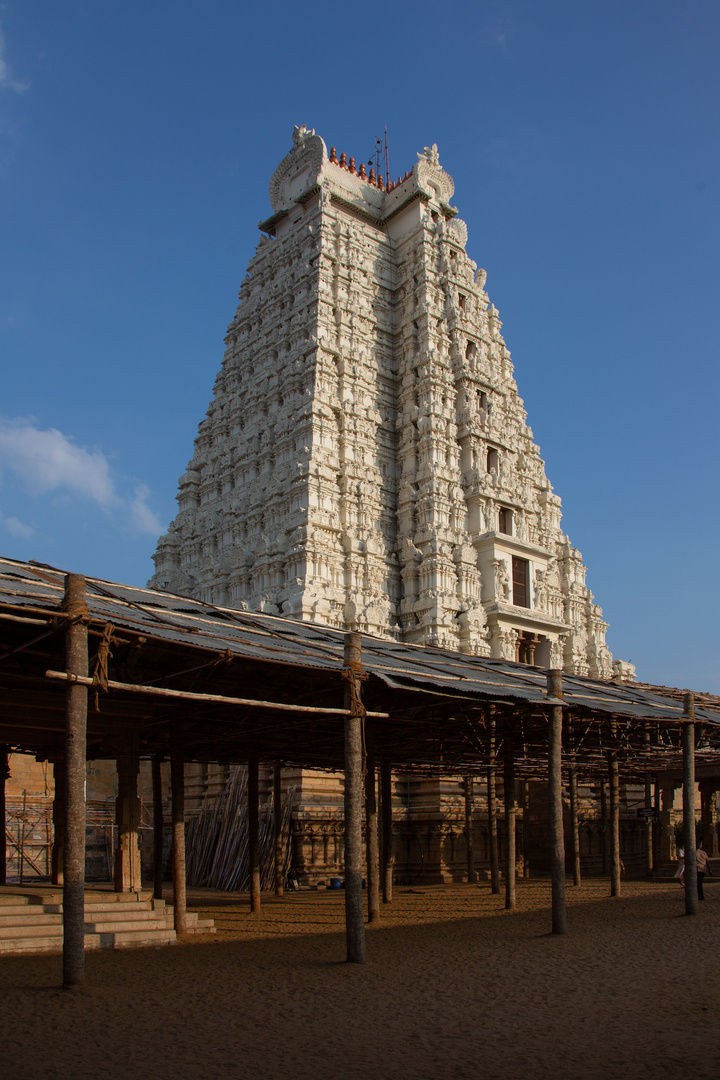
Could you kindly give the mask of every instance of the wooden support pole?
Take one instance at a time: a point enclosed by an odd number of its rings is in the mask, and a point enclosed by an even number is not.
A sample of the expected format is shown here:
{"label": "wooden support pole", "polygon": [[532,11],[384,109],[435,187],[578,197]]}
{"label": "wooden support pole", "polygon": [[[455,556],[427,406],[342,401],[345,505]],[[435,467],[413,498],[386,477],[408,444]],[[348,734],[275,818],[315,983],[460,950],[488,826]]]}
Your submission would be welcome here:
{"label": "wooden support pole", "polygon": [[473,843],[473,779],[470,775],[463,778],[464,798],[465,824],[466,865],[468,883],[476,883]]}
{"label": "wooden support pole", "polygon": [[248,762],[248,779],[247,792],[249,843],[250,905],[251,912],[259,915],[261,907],[260,872],[259,849],[259,767],[257,758],[251,757]]}
{"label": "wooden support pole", "polygon": [[[654,862],[653,841],[653,822],[652,817],[645,817],[645,878],[651,879],[653,875]],[[650,773],[646,773],[644,781],[644,805],[647,810],[652,810],[653,800],[652,777]],[[643,734],[643,749],[649,753],[651,746],[650,731],[647,725]]]}
{"label": "wooden support pole", "polygon": [[380,887],[379,842],[376,774],[373,733],[371,726],[366,723],[366,764],[364,780],[364,789],[366,837],[367,901],[369,922],[380,921]]}
{"label": "wooden support pole", "polygon": [[512,909],[516,908],[516,821],[514,745],[510,735],[506,733],[504,741],[504,769],[503,773],[505,828],[506,832],[505,841],[505,909]]}
{"label": "wooden support pole", "polygon": [[[620,896],[621,890],[620,841],[619,816],[620,812],[619,797],[619,770],[616,750],[608,751],[609,805],[610,827],[610,893],[613,897]],[[613,722],[612,727],[612,738],[615,739],[616,727]]]}
{"label": "wooden support pole", "polygon": [[54,795],[52,812],[53,826],[53,844],[51,854],[51,882],[55,885],[62,885],[64,877],[64,840],[66,813],[66,770],[64,757],[60,757],[53,762]]}
{"label": "wooden support pole", "polygon": [[344,721],[345,739],[344,826],[345,832],[345,903],[347,958],[348,963],[365,963],[365,933],[362,888],[362,814],[363,792],[363,727],[364,719],[360,697],[360,687],[356,676],[362,673],[361,658],[361,635],[357,633],[347,633],[344,639],[344,670],[348,673],[345,694],[345,708],[349,711]]}
{"label": "wooden support pole", "polygon": [[[552,929],[553,934],[566,934],[567,924],[565,890],[565,851],[562,792],[562,705],[552,705],[549,710],[548,745],[549,797],[551,853]],[[562,671],[555,669],[548,672],[547,679],[547,695],[562,700]]]}
{"label": "wooden support pole", "polygon": [[118,790],[116,801],[116,821],[118,829],[118,842],[115,854],[115,878],[114,883],[116,892],[142,892],[140,851],[139,844],[139,831],[141,823],[141,802],[138,792],[139,754],[139,741],[137,731],[127,736],[121,753],[117,756]]}
{"label": "wooden support pole", "polygon": [[660,822],[661,800],[661,793],[660,784],[656,776],[653,786],[653,797],[654,819],[652,825],[653,865],[654,869],[660,866],[659,854],[660,846],[660,833],[661,829]]}
{"label": "wooden support pole", "polygon": [[172,854],[174,923],[175,933],[184,933],[187,928],[186,893],[185,813],[184,753],[182,727],[177,722],[172,729],[170,743],[171,776]]}
{"label": "wooden support pole", "polygon": [[155,754],[152,759],[153,826],[153,896],[160,901],[163,897],[163,856],[164,822],[161,765],[161,759],[159,754]]}
{"label": "wooden support pole", "polygon": [[685,915],[696,915],[698,908],[698,895],[696,843],[695,807],[695,720],[693,694],[687,693],[684,700],[684,721],[682,731],[683,769],[683,823]]}
{"label": "wooden support pole", "polygon": [[570,816],[571,849],[573,872],[573,886],[580,886],[581,880],[580,846],[579,827],[578,802],[578,789],[577,772],[575,766],[571,766],[569,770],[568,785]]}
{"label": "wooden support pole", "polygon": [[491,893],[499,896],[500,890],[499,856],[498,841],[495,753],[496,720],[491,718],[488,743],[489,765],[487,772],[487,803]]}
{"label": "wooden support pole", "polygon": [[282,790],[282,766],[275,764],[273,771],[273,819],[274,841],[274,891],[276,896],[280,897],[284,896],[284,868],[283,835],[282,827],[283,823]]}
{"label": "wooden support pole", "polygon": [[[84,903],[86,804],[85,790],[86,778],[87,686],[68,683],[66,695],[65,759],[66,763],[63,898],[63,987],[70,988],[83,983],[85,966],[84,945]],[[68,676],[88,677],[88,647],[86,586],[84,576],[69,573],[65,578],[64,609],[72,617],[67,620],[65,633],[66,669]]]}
{"label": "wooden support pole", "polygon": [[0,885],[5,885],[7,880],[7,859],[6,836],[6,781],[10,776],[9,763],[9,747],[3,744],[0,748]]}
{"label": "wooden support pole", "polygon": [[383,758],[380,765],[381,818],[382,826],[382,863],[381,867],[383,904],[392,902],[394,857],[393,852],[393,820],[392,797],[392,774],[390,761]]}

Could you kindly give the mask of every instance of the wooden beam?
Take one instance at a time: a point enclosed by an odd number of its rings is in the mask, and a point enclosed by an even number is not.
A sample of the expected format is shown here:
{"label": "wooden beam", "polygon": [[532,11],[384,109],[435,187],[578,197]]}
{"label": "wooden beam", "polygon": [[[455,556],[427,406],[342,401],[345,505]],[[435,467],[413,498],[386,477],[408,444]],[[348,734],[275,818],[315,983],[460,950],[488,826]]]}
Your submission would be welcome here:
{"label": "wooden beam", "polygon": [[256,757],[251,757],[248,761],[248,774],[247,797],[249,841],[248,846],[250,883],[249,881],[250,899],[250,908],[252,913],[259,914],[261,909],[260,869],[259,854],[259,765]]}
{"label": "wooden beam", "polygon": [[152,760],[153,827],[153,896],[160,901],[163,897],[163,854],[164,826],[161,759],[160,754],[154,754]]}
{"label": "wooden beam", "polygon": [[687,693],[684,702],[685,721],[682,731],[683,763],[683,818],[685,911],[685,915],[696,915],[698,908],[698,894],[695,819],[695,720],[693,694]]}
{"label": "wooden beam", "polygon": [[516,842],[515,829],[516,823],[515,782],[515,768],[514,753],[515,749],[512,738],[506,732],[504,740],[504,767],[503,778],[505,821],[505,873],[506,877],[505,888],[505,909],[512,909],[516,908],[516,881],[515,877],[516,859]]}
{"label": "wooden beam", "polygon": [[496,721],[493,717],[490,721],[490,731],[488,740],[489,756],[490,765],[487,771],[487,798],[491,889],[492,894],[499,895],[500,891],[499,857],[498,840],[497,813],[496,778],[494,761],[495,750]]}
{"label": "wooden beam", "polygon": [[[107,689],[183,700],[246,706],[283,711],[330,715],[348,715],[347,708],[333,708],[295,705],[288,703],[279,703],[219,695],[198,693],[144,685],[127,683],[108,680]],[[95,682],[92,678],[69,675],[65,672],[48,670],[44,673],[46,678],[55,680],[68,681],[86,686],[94,686]],[[391,715],[386,712],[365,712],[367,717],[386,719]]]}
{"label": "wooden beam", "polygon": [[368,905],[368,922],[377,922],[380,918],[380,898],[379,847],[376,774],[374,747],[374,734],[370,727],[366,724],[366,748],[367,752],[364,783],[364,791],[366,834],[367,901]]}
{"label": "wooden beam", "polygon": [[174,927],[177,933],[183,933],[187,930],[185,825],[184,816],[185,805],[183,733],[181,724],[177,721],[171,730],[170,745],[171,775],[172,824],[173,897]]}
{"label": "wooden beam", "polygon": [[275,895],[280,897],[284,896],[284,867],[283,834],[282,830],[283,820],[282,793],[282,767],[277,763],[273,770],[273,819],[274,841],[274,887]]}
{"label": "wooden beam", "polygon": [[476,882],[476,877],[474,860],[473,839],[473,780],[472,776],[465,776],[463,780],[465,824],[466,866],[468,883],[472,884]]}
{"label": "wooden beam", "polygon": [[86,583],[82,575],[68,574],[65,578],[64,608],[68,615],[65,634],[66,664],[68,679],[66,702],[65,758],[66,764],[63,900],[63,987],[71,988],[84,982],[85,961],[84,950],[84,901],[85,865],[86,799],[85,795],[86,769],[87,686],[77,681],[86,678],[88,673],[88,652]]}
{"label": "wooden beam", "polygon": [[388,759],[382,758],[380,768],[381,813],[382,829],[382,887],[383,903],[392,903],[393,889],[393,871],[394,865],[393,842],[392,774],[391,763]]}
{"label": "wooden beam", "polygon": [[347,959],[348,963],[365,963],[365,937],[362,888],[362,815],[363,737],[362,730],[364,721],[361,702],[358,675],[362,674],[361,657],[361,634],[348,632],[345,636],[344,667],[348,673],[345,694],[345,776],[344,793],[345,831],[345,902]]}
{"label": "wooden beam", "polygon": [[[552,704],[549,708],[548,745],[549,797],[551,854],[552,934],[566,934],[567,928],[565,885],[565,852],[562,789],[562,706]],[[558,670],[550,670],[547,676],[547,690],[549,698],[562,699],[562,672]]]}

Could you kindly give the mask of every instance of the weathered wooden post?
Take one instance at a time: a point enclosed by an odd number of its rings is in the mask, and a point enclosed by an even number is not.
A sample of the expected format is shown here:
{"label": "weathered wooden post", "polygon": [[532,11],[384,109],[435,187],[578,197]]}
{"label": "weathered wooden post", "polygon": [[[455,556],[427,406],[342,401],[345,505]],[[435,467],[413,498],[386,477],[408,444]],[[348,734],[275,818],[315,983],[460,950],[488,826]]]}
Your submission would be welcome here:
{"label": "weathered wooden post", "polygon": [[380,778],[382,837],[382,865],[381,870],[383,903],[392,903],[393,887],[393,869],[394,865],[393,846],[392,774],[390,761],[383,757],[380,766]]}
{"label": "weathered wooden post", "polygon": [[53,762],[53,771],[54,791],[52,812],[53,830],[53,844],[51,852],[51,881],[53,885],[62,885],[64,872],[64,840],[66,813],[66,775],[65,760],[63,756],[59,756]]}
{"label": "weathered wooden post", "polygon": [[173,726],[170,739],[172,826],[173,901],[174,915],[174,926],[176,933],[184,933],[187,928],[186,889],[185,824],[184,752],[182,726],[177,721]]}
{"label": "weathered wooden post", "polygon": [[248,775],[247,796],[248,814],[249,846],[248,850],[250,879],[250,907],[252,913],[260,913],[261,907],[260,873],[259,854],[259,767],[257,758],[251,757],[248,762]]}
{"label": "weathered wooden post", "polygon": [[655,868],[659,867],[660,831],[661,791],[660,784],[656,776],[653,786],[653,802],[654,816],[652,826],[653,866]]}
{"label": "weathered wooden post", "polygon": [[[552,934],[565,934],[567,930],[567,923],[565,893],[565,853],[562,790],[562,705],[554,704],[549,708],[548,747],[549,794],[551,853]],[[562,700],[562,671],[555,669],[548,672],[547,679],[547,695]]]}
{"label": "weathered wooden post", "polygon": [[9,747],[3,744],[0,748],[0,870],[0,885],[5,885],[7,878],[6,819],[6,780],[10,777],[9,760]]}
{"label": "weathered wooden post", "polygon": [[578,806],[578,785],[576,768],[574,765],[569,768],[568,785],[570,816],[573,874],[573,884],[578,887],[581,883],[581,874],[580,851]]}
{"label": "weathered wooden post", "polygon": [[154,882],[153,893],[154,898],[159,900],[163,899],[163,841],[164,823],[161,766],[161,758],[159,754],[155,754],[152,759],[153,826],[153,878]]}
{"label": "weathered wooden post", "polygon": [[695,719],[693,694],[687,693],[684,699],[684,712],[682,732],[683,766],[683,822],[685,915],[696,915],[698,907],[695,808]]}
{"label": "weathered wooden post", "polygon": [[141,876],[141,861],[139,843],[139,830],[141,822],[141,801],[138,793],[139,755],[139,737],[136,731],[127,735],[123,740],[124,745],[116,760],[118,777],[118,792],[116,800],[116,822],[118,830],[118,842],[115,854],[115,865],[114,886],[116,892],[138,892],[142,891]]}
{"label": "weathered wooden post", "polygon": [[345,901],[347,961],[353,963],[365,963],[365,934],[362,889],[362,814],[363,792],[363,734],[364,710],[361,702],[358,676],[362,675],[361,656],[361,634],[348,632],[345,636],[343,675],[347,682],[345,693],[345,707],[350,713],[345,719],[345,772],[344,795],[345,863]]}
{"label": "weathered wooden post", "polygon": [[274,841],[274,889],[275,895],[280,897],[284,896],[284,870],[283,833],[282,782],[282,767],[277,763],[273,769],[273,819]]}
{"label": "weathered wooden post", "polygon": [[473,824],[473,779],[470,775],[463,778],[464,798],[465,824],[466,863],[468,883],[476,883],[476,877],[474,859],[472,824]]}
{"label": "weathered wooden post", "polygon": [[496,721],[493,717],[490,721],[490,730],[488,742],[489,766],[487,772],[487,800],[490,868],[491,894],[499,895],[500,889],[499,857],[498,840],[495,756]]}
{"label": "weathered wooden post", "polygon": [[[645,875],[648,879],[652,878],[654,866],[653,837],[653,819],[649,812],[645,818]],[[653,805],[653,799],[652,776],[649,772],[645,774],[644,787],[644,803],[646,811],[652,811]],[[646,726],[644,734],[644,748],[648,753],[650,749],[650,733]]]}
{"label": "weathered wooden post", "polygon": [[[608,752],[610,830],[610,858],[611,896],[621,896],[620,838],[619,817],[620,813],[619,796],[619,769],[616,749]],[[617,728],[616,721],[611,723],[611,741],[615,743]]]}
{"label": "weathered wooden post", "polygon": [[366,761],[364,781],[364,797],[365,807],[368,922],[375,922],[380,919],[379,842],[377,802],[376,772],[374,748],[374,733],[370,724],[366,720]]}
{"label": "weathered wooden post", "polygon": [[514,909],[516,905],[516,879],[515,875],[516,861],[516,814],[515,791],[515,770],[514,747],[512,738],[506,730],[504,741],[504,763],[503,778],[505,822],[506,835],[505,840],[505,874],[506,878],[505,897],[505,909]]}
{"label": "weathered wooden post", "polygon": [[66,693],[65,771],[65,809],[63,895],[63,986],[68,989],[84,982],[84,900],[86,805],[85,790],[86,776],[87,686],[72,682],[74,676],[88,678],[88,614],[85,579],[81,575],[69,574],[65,577],[65,588],[63,606],[69,617],[66,622],[65,641],[68,682]]}

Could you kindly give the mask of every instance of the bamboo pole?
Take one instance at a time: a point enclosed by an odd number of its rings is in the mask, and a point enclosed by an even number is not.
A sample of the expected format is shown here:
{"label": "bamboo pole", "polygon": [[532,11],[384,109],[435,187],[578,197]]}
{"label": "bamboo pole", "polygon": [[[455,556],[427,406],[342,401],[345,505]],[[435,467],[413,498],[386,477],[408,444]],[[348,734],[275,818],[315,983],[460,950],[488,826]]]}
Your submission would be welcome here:
{"label": "bamboo pole", "polygon": [[251,757],[248,762],[248,778],[247,793],[249,844],[250,896],[250,907],[252,913],[259,914],[261,909],[260,871],[259,864],[259,768],[257,758]]}
{"label": "bamboo pole", "polygon": [[391,903],[393,891],[393,869],[394,865],[393,844],[392,775],[390,760],[383,758],[380,765],[381,814],[382,830],[382,865],[381,870],[383,903]]}
{"label": "bamboo pole", "polygon": [[489,847],[491,886],[491,893],[498,896],[500,892],[499,858],[498,841],[497,812],[496,777],[494,761],[495,754],[496,721],[493,717],[490,721],[489,748],[489,758],[490,764],[487,771],[487,793],[488,815]]}
{"label": "bamboo pole", "polygon": [[154,882],[153,893],[154,898],[161,900],[163,896],[163,838],[164,824],[162,792],[161,760],[159,754],[155,754],[152,759],[153,825],[153,878]]}
{"label": "bamboo pole", "polygon": [[577,772],[575,766],[571,766],[569,770],[568,785],[571,834],[571,847],[573,871],[573,886],[580,886],[581,880],[580,846],[579,831],[578,802],[578,789]]}
{"label": "bamboo pole", "polygon": [[[611,842],[610,874],[611,880],[611,896],[620,896],[621,890],[620,845],[619,814],[619,772],[617,754],[615,750],[608,751],[609,799]],[[616,725],[613,721],[611,727],[613,740],[616,732]]]}
{"label": "bamboo pole", "polygon": [[345,708],[348,714],[345,720],[345,782],[344,786],[345,842],[345,903],[347,958],[348,963],[365,963],[365,936],[362,889],[362,840],[363,716],[357,675],[362,672],[361,659],[361,635],[357,633],[347,633],[344,639],[344,670],[349,673],[345,693]]}
{"label": "bamboo pole", "polygon": [[172,728],[170,742],[172,825],[174,927],[177,933],[184,933],[187,928],[186,893],[186,861],[185,822],[184,753],[182,727],[180,723],[176,723]]}
{"label": "bamboo pole", "polygon": [[[549,710],[548,749],[551,855],[552,929],[552,934],[565,935],[567,928],[565,889],[565,853],[562,788],[562,705],[552,705]],[[555,669],[548,672],[547,679],[547,696],[562,700],[562,671]]]}
{"label": "bamboo pole", "polygon": [[274,853],[274,887],[275,895],[280,897],[284,896],[284,868],[283,835],[282,779],[282,766],[275,764],[273,771],[273,823]]}
{"label": "bamboo pole", "polygon": [[472,826],[473,810],[473,778],[470,776],[465,776],[463,780],[465,820],[465,834],[466,856],[467,879],[469,884],[476,882],[476,878],[474,858]]}
{"label": "bamboo pole", "polygon": [[[276,703],[267,701],[184,691],[139,684],[132,684],[108,680],[107,689],[182,700],[249,706],[266,709],[310,714],[333,715],[348,715],[348,709],[322,707],[304,706],[287,703]],[[80,676],[52,670],[45,670],[45,677],[53,680],[68,681],[89,687],[95,685],[93,678]],[[386,719],[391,715],[386,712],[366,712],[367,717]]]}
{"label": "bamboo pole", "polygon": [[65,771],[65,807],[63,897],[63,987],[70,988],[83,983],[85,966],[84,945],[84,897],[86,806],[85,789],[86,777],[87,687],[70,682],[71,676],[88,677],[87,599],[85,579],[81,575],[69,574],[65,577],[64,610],[73,617],[67,620],[65,633],[66,665],[69,682],[66,695]]}
{"label": "bamboo pole", "polygon": [[698,898],[695,817],[695,723],[693,694],[687,693],[684,700],[684,721],[682,731],[683,769],[683,819],[685,915],[696,915],[698,908]]}
{"label": "bamboo pole", "polygon": [[515,873],[516,859],[516,835],[515,772],[514,747],[511,738],[507,733],[504,740],[504,771],[503,776],[505,823],[506,834],[505,839],[505,909],[512,909],[516,908],[516,877]]}
{"label": "bamboo pole", "polygon": [[370,726],[366,724],[366,749],[367,755],[364,782],[364,791],[366,834],[367,902],[368,908],[368,921],[372,923],[380,920],[380,892],[379,849],[376,774],[373,731]]}

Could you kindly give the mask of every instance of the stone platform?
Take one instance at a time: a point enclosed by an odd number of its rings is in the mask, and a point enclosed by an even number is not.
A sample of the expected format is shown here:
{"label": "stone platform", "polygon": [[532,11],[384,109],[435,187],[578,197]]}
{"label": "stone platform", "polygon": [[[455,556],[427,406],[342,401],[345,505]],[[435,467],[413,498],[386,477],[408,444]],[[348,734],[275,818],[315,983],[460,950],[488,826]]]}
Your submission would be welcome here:
{"label": "stone platform", "polygon": [[[173,908],[163,900],[154,899],[151,892],[131,893],[116,893],[106,886],[85,890],[85,949],[107,948],[111,949],[172,944],[177,941],[173,922]],[[62,950],[63,942],[62,912],[63,895],[61,886],[9,885],[0,887],[0,953],[57,952]],[[199,918],[196,913],[188,912],[188,933],[216,933],[213,920]]]}

